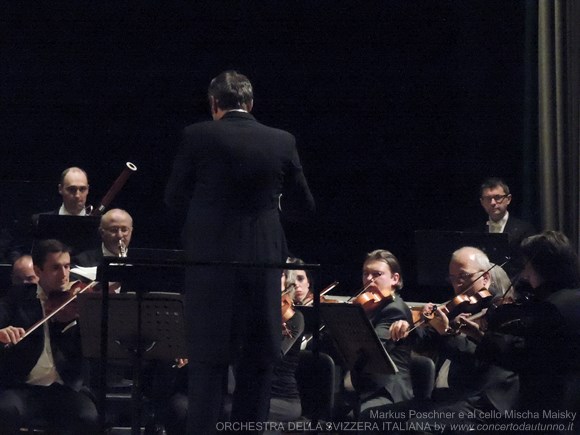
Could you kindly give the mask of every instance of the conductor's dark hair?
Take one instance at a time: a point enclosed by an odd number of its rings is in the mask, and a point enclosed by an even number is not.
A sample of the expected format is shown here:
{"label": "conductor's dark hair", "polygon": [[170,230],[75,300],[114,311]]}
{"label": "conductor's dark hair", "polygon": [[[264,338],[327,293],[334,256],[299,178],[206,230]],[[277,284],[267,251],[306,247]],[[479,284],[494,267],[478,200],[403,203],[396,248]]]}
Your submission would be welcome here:
{"label": "conductor's dark hair", "polygon": [[568,238],[563,233],[556,231],[549,230],[536,235],[531,236],[523,240],[521,244],[521,252],[525,260],[530,263],[536,273],[539,274],[543,281],[542,286],[550,291],[554,291],[566,288],[576,288],[580,287],[580,265],[578,256],[570,243]]}
{"label": "conductor's dark hair", "polygon": [[41,241],[34,245],[32,253],[33,264],[41,269],[43,269],[44,264],[48,255],[52,253],[70,253],[71,251],[70,247],[59,241],[55,239],[47,239]]}
{"label": "conductor's dark hair", "polygon": [[221,73],[211,81],[208,90],[208,97],[213,97],[216,101],[218,108],[223,110],[242,109],[247,111],[251,108],[251,104],[253,100],[253,93],[252,84],[246,76],[235,71],[230,70]]}

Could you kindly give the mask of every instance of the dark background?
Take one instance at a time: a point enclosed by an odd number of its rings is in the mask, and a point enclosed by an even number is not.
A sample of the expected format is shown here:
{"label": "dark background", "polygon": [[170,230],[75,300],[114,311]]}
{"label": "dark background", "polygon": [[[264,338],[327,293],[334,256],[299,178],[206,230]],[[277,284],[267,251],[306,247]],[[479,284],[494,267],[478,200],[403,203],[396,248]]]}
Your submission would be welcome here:
{"label": "dark background", "polygon": [[144,2],[3,2],[0,7],[0,142],[2,149],[0,184],[0,216],[4,237],[18,238],[28,226],[30,214],[57,208],[60,202],[56,187],[61,170],[78,165],[89,173],[91,188],[88,202],[96,206],[129,160],[140,168],[110,206],[125,208],[135,217],[134,247],[178,248],[179,229],[166,214],[161,198],[183,126],[209,117],[205,92],[211,78],[226,69],[236,69],[250,77],[255,89],[254,115],[264,123],[290,131],[296,135],[302,162],[318,207],[316,218],[304,223],[285,222],[292,252],[307,261],[324,265],[316,280],[320,287],[337,278],[343,282],[338,292],[349,293],[360,285],[359,269],[365,253],[378,247],[392,250],[402,261],[409,299],[422,297],[422,289],[414,285],[416,255],[412,232],[427,229],[460,230],[486,219],[478,199],[480,182],[489,175],[504,177],[515,195],[509,210],[539,226],[536,210],[536,177],[535,2],[493,0],[471,1],[203,1],[188,4],[174,1]]}

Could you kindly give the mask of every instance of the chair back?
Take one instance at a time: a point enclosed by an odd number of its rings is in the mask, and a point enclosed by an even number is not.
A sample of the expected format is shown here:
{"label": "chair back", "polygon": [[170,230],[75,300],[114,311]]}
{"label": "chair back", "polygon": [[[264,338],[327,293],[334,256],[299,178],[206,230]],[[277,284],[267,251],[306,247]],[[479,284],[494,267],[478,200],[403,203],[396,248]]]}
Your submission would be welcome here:
{"label": "chair back", "polygon": [[308,350],[301,350],[299,357],[299,362],[296,373],[296,378],[301,399],[302,407],[302,415],[307,418],[316,421],[320,420],[327,421],[331,421],[333,417],[335,388],[335,367],[334,362],[328,354],[320,352],[316,354]]}
{"label": "chair back", "polygon": [[435,374],[436,372],[435,365],[432,359],[421,355],[413,354],[411,362],[411,378],[414,396],[415,400],[427,400],[431,398],[431,395],[434,388],[435,380]]}

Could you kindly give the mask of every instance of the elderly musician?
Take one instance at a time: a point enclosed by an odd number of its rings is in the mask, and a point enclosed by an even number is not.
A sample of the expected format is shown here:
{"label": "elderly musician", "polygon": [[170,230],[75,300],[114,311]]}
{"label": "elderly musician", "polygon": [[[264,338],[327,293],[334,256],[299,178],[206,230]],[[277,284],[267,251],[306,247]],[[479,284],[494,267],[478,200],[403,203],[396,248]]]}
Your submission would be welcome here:
{"label": "elderly musician", "polygon": [[102,244],[100,248],[82,252],[73,258],[73,264],[84,267],[94,267],[99,265],[103,257],[123,257],[127,255],[133,232],[133,220],[131,216],[127,211],[116,208],[108,211],[101,217],[98,231],[102,240]]}
{"label": "elderly musician", "polygon": [[98,417],[96,406],[88,396],[82,392],[82,358],[79,326],[76,320],[55,316],[24,338],[25,331],[46,315],[50,308],[53,295],[58,295],[69,286],[70,250],[57,240],[43,240],[36,245],[33,254],[34,269],[39,279],[37,287],[28,292],[19,291],[10,293],[0,301],[0,343],[12,346],[0,353],[0,434],[16,434],[21,426],[38,419],[46,421],[55,433],[72,435],[97,433]]}
{"label": "elderly musician", "polygon": [[[423,324],[427,327],[413,349],[419,352],[437,353],[436,364],[438,370],[432,402],[421,403],[422,410],[437,411],[431,414],[424,414],[432,417],[414,423],[449,427],[451,423],[464,424],[473,424],[484,423],[494,413],[503,413],[513,408],[517,399],[518,391],[518,377],[514,372],[478,359],[476,354],[477,344],[467,334],[461,333],[469,329],[466,325],[476,324],[465,314],[458,314],[455,322],[450,322],[450,317],[463,307],[481,311],[480,325],[485,329],[486,321],[486,308],[494,297],[501,296],[510,286],[507,276],[500,266],[492,264],[482,251],[473,247],[463,247],[453,253],[449,265],[449,278],[456,296],[443,306],[428,304],[424,307],[423,312],[427,319],[433,319]],[[393,340],[404,341],[411,326],[408,322],[402,321],[391,325],[391,335]],[[471,302],[474,306],[469,308]]]}

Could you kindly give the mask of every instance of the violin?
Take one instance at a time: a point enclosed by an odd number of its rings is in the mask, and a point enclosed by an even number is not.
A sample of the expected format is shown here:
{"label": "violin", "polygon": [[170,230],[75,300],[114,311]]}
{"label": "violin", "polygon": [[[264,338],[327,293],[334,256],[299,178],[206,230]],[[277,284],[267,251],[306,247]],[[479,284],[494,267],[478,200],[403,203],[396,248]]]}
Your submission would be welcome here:
{"label": "violin", "polygon": [[[78,295],[86,291],[94,289],[100,282],[94,281],[89,284],[84,283],[80,281],[74,281],[69,284],[65,290],[61,291],[54,291],[48,294],[44,306],[45,316],[34,324],[29,328],[15,345],[19,343],[36,330],[53,318],[57,321],[64,323],[73,321],[79,317],[78,308],[73,302],[76,301]],[[9,347],[13,346],[11,343],[4,346]]]}
{"label": "violin", "polygon": [[77,295],[89,290],[94,291],[96,287],[99,283],[95,281],[90,284],[85,283],[81,281],[74,281],[69,283],[66,289],[59,291],[52,291],[47,295],[47,299],[44,304],[44,308],[46,317],[54,318],[55,321],[63,323],[73,321],[79,317],[77,300],[76,299]]}
{"label": "violin", "polygon": [[[451,320],[462,313],[476,313],[481,311],[489,306],[493,298],[492,293],[487,288],[483,288],[476,292],[467,291],[456,296],[444,304],[443,307],[439,307],[447,317]],[[432,320],[437,307],[435,309],[422,315],[428,320]]]}
{"label": "violin", "polygon": [[286,323],[293,317],[295,313],[294,306],[290,290],[286,290],[288,291],[283,292],[281,296],[281,306],[282,328],[282,334],[289,337],[292,337],[292,331],[288,328]]}
{"label": "violin", "polygon": [[[334,303],[338,302],[337,300],[328,298],[325,295],[335,288],[339,283],[338,281],[334,281],[334,282],[325,288],[320,292],[320,303]],[[314,302],[314,295],[311,291],[307,295],[300,305],[304,306],[312,306]]]}
{"label": "violin", "polygon": [[366,315],[370,317],[380,307],[384,306],[386,302],[392,302],[395,298],[394,290],[383,291],[379,290],[367,290],[374,282],[376,278],[372,278],[361,290],[358,294],[350,298],[348,302],[358,305],[361,305]]}

